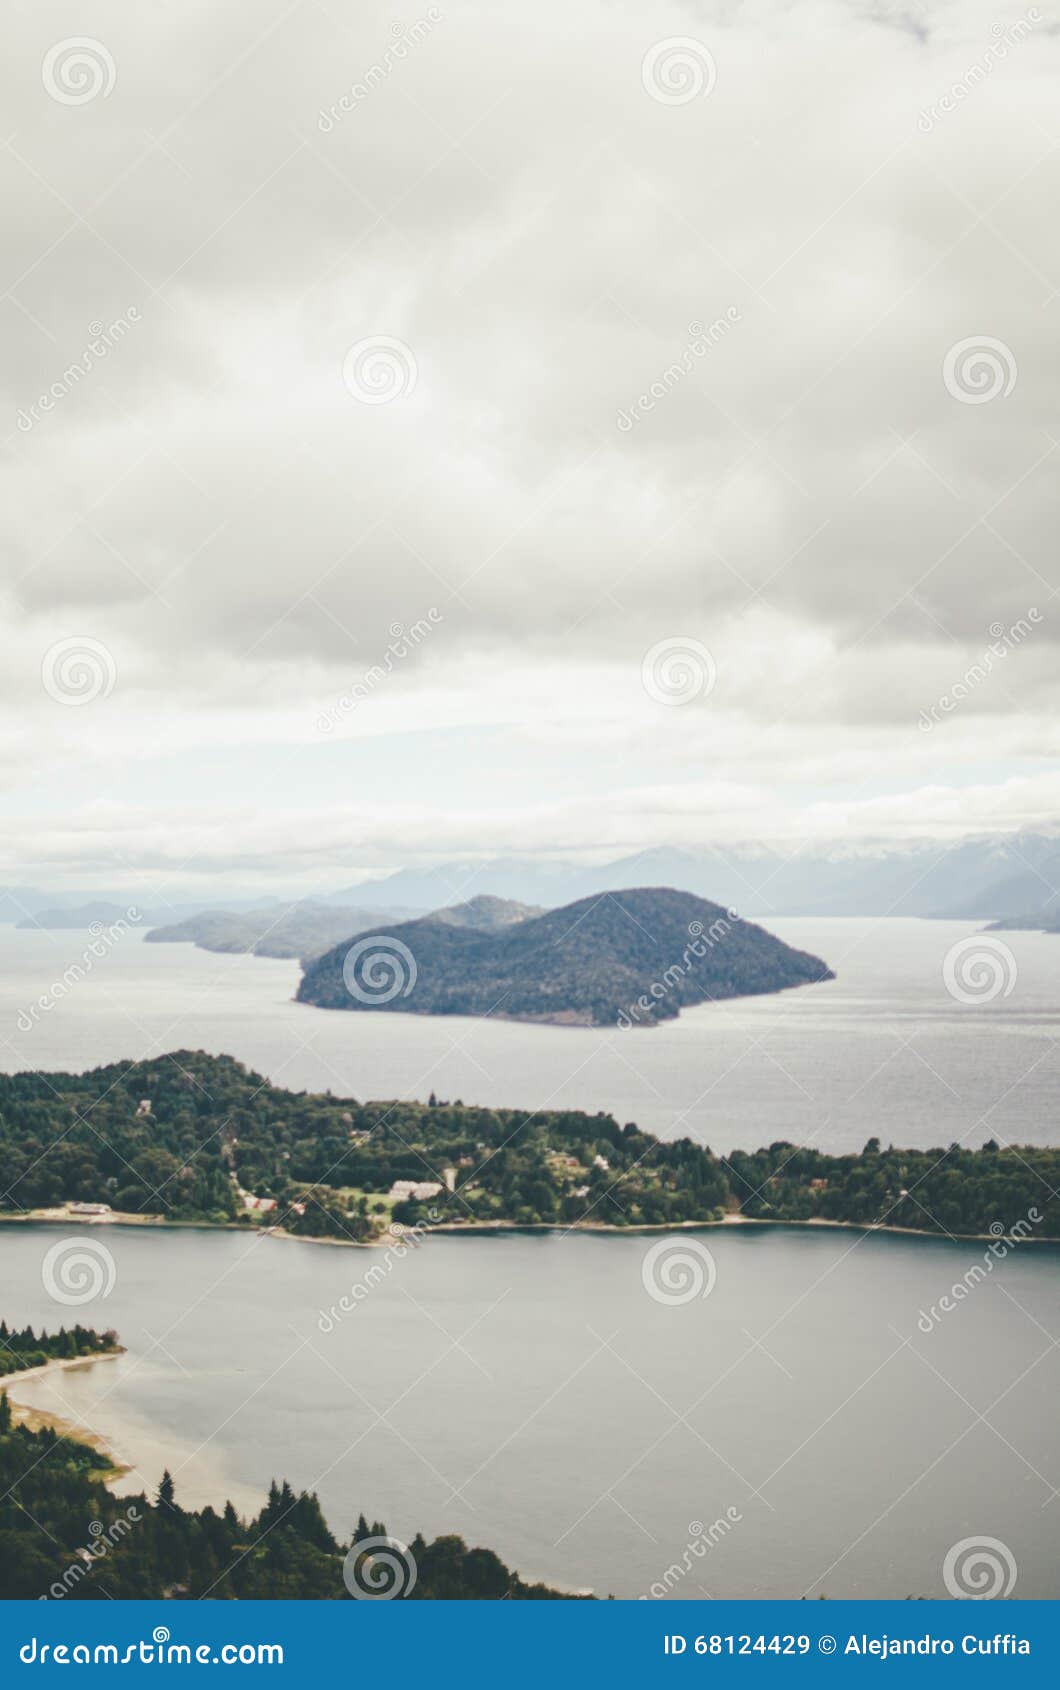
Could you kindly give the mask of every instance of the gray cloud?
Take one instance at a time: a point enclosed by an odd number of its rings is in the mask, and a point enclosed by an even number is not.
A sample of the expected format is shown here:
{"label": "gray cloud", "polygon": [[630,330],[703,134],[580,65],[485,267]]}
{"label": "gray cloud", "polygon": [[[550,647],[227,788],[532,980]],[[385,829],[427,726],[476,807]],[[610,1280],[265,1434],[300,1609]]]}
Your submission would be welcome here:
{"label": "gray cloud", "polygon": [[[596,779],[599,737],[631,749],[595,809],[627,836],[630,790],[699,782],[707,749],[727,792],[751,775],[774,827],[843,791],[852,750],[871,729],[883,797],[905,794],[908,831],[943,825],[925,790],[997,784],[1037,779],[1036,819],[1050,810],[1056,590],[1054,409],[1060,246],[1052,205],[1057,41],[1030,8],[999,37],[991,7],[833,4],[542,6],[516,17],[468,1],[403,14],[302,4],[187,6],[165,19],[101,3],[89,25],[115,67],[110,93],[68,105],[41,86],[44,54],[88,25],[57,2],[23,13],[5,74],[3,455],[0,464],[7,686],[29,728],[0,746],[11,773],[60,784],[69,765],[89,766],[119,808],[134,796],[125,765],[223,744],[313,748],[318,713],[433,604],[445,621],[338,732],[352,744],[380,737],[410,799],[423,775],[415,724],[502,734],[515,758],[557,722],[564,752],[527,777],[541,843],[562,826],[563,788],[579,758]],[[719,686],[690,711],[651,712],[637,678],[645,648],[686,632],[718,656]],[[56,640],[83,632],[113,651],[120,683],[104,706],[59,711],[40,686],[41,657]],[[916,717],[1031,605],[1044,613],[1032,639],[964,703],[961,724],[917,740]],[[405,342],[416,362],[415,387],[391,403],[365,404],[343,384],[347,348],[372,335]],[[695,38],[718,71],[710,94],[668,105],[642,86],[643,55],[667,37]],[[1016,371],[1010,392],[980,404],[943,375],[951,348],[987,336]],[[501,840],[504,816],[479,802],[471,750],[452,760],[453,801]],[[733,829],[745,812],[692,803],[697,829]],[[644,798],[642,843],[671,833],[662,807]],[[213,801],[179,768],[183,811]],[[304,798],[307,817],[338,801],[327,785]],[[427,804],[442,849],[451,831]]]}

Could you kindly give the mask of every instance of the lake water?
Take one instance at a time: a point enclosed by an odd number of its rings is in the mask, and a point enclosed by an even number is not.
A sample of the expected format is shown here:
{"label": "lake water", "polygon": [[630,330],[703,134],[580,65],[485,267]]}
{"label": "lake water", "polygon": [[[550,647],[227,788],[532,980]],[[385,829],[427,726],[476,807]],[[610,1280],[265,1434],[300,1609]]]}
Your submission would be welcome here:
{"label": "lake water", "polygon": [[[1060,1468],[1059,1250],[1026,1244],[926,1333],[920,1316],[982,1258],[983,1246],[819,1229],[730,1227],[701,1234],[717,1264],[714,1291],[682,1306],[659,1305],[641,1283],[648,1237],[568,1235],[434,1236],[405,1258],[224,1232],[93,1228],[116,1260],[116,1285],[106,1302],[61,1309],[44,1293],[40,1264],[57,1231],[23,1225],[0,1229],[6,1315],[52,1326],[71,1317],[117,1327],[130,1352],[118,1360],[22,1384],[17,1396],[100,1431],[134,1468],[129,1485],[154,1487],[165,1463],[190,1506],[230,1495],[242,1509],[256,1507],[273,1475],[317,1490],[337,1534],[347,1534],[361,1509],[401,1536],[454,1530],[497,1551],[526,1576],[633,1597],[669,1578],[672,1596],[941,1596],[945,1552],[965,1537],[1000,1539],[1018,1566],[1017,1596],[1056,1598]],[[980,1005],[956,1003],[942,983],[944,957],[974,926],[910,921],[788,920],[771,924],[782,937],[829,960],[838,980],[774,997],[699,1008],[654,1032],[625,1032],[319,1011],[292,1003],[296,965],[123,939],[25,1032],[18,1017],[83,951],[87,934],[0,931],[0,1060],[9,1068],[74,1069],[186,1047],[233,1054],[281,1084],[377,1098],[437,1094],[482,1103],[603,1109],[664,1134],[689,1133],[723,1150],[786,1138],[851,1149],[873,1134],[897,1143],[1060,1142],[1060,939],[1035,933],[1004,935],[1016,965],[1010,992]],[[381,1260],[389,1267],[354,1312],[332,1323],[324,1315]]]}
{"label": "lake water", "polygon": [[299,975],[297,963],[210,954],[188,945],[145,945],[137,932],[121,938],[78,985],[24,1032],[18,1017],[82,953],[87,934],[0,929],[0,1063],[5,1068],[79,1069],[184,1047],[232,1054],[286,1087],[324,1089],[365,1099],[438,1096],[489,1105],[536,1108],[550,1105],[607,1111],[665,1136],[691,1135],[721,1151],[790,1139],[832,1149],[860,1148],[870,1135],[911,1147],[982,1141],[1060,1143],[1060,936],[1024,932],[1001,935],[1016,964],[1010,992],[978,1005],[953,1000],[942,981],[943,962],[954,945],[977,931],[975,924],[894,919],[804,919],[775,920],[770,927],[787,941],[821,956],[837,970],[837,980],[762,998],[699,1006],[655,1030],[565,1029],[498,1021],[325,1011],[291,1002]]}
{"label": "lake water", "polygon": [[[227,1495],[254,1507],[273,1474],[317,1491],[337,1533],[348,1533],[361,1509],[401,1537],[452,1530],[496,1549],[525,1575],[632,1598],[681,1566],[673,1597],[944,1596],[941,1565],[954,1542],[985,1535],[1005,1543],[1018,1567],[1017,1597],[1057,1597],[1060,1353],[1055,1346],[1060,1252],[1023,1244],[928,1334],[920,1318],[982,1255],[983,1247],[838,1230],[732,1227],[701,1232],[718,1270],[712,1294],[677,1307],[654,1302],[641,1280],[648,1237],[511,1234],[475,1239],[436,1235],[396,1262],[344,1318],[327,1317],[382,1253],[207,1231],[173,1233],[112,1227],[90,1232],[114,1254],[117,1281],[109,1298],[77,1313],[122,1332],[126,1357],[15,1386],[17,1397],[106,1432],[118,1453],[137,1464],[128,1484],[154,1487],[165,1461],[189,1505]],[[61,1312],[41,1288],[41,1260],[56,1230],[25,1226],[0,1231],[6,1305],[24,1318],[55,1323]],[[721,1519],[727,1526],[701,1560],[687,1552],[698,1530]]]}

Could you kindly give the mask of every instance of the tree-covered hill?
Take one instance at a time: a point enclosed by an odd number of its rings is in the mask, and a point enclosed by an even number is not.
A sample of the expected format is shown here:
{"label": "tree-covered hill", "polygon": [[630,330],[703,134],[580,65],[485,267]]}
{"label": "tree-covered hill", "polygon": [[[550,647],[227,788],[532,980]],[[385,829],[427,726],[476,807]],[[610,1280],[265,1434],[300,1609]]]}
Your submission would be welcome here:
{"label": "tree-covered hill", "polygon": [[46,1428],[35,1432],[14,1424],[7,1393],[0,1393],[0,1599],[105,1600],[122,1599],[351,1599],[354,1590],[390,1590],[389,1576],[398,1581],[394,1599],[562,1599],[544,1585],[527,1585],[489,1549],[471,1548],[458,1536],[443,1536],[428,1544],[420,1534],[398,1547],[398,1560],[383,1550],[373,1568],[371,1546],[388,1535],[382,1523],[369,1526],[361,1516],[347,1543],[370,1545],[358,1555],[332,1534],[315,1496],[273,1483],[265,1506],[255,1519],[241,1519],[232,1505],[189,1511],[181,1507],[169,1474],[164,1475],[156,1496],[114,1497],[99,1479],[99,1452]]}
{"label": "tree-covered hill", "polygon": [[605,893],[493,931],[459,928],[433,917],[364,932],[353,950],[344,942],[307,965],[297,999],[324,1008],[434,1014],[489,1015],[586,1025],[648,1026],[676,1016],[683,1005],[771,992],[833,977],[825,962],[789,947],[769,933],[692,894],[657,888]]}
{"label": "tree-covered hill", "polygon": [[[393,1223],[661,1226],[718,1220],[728,1213],[759,1219],[887,1224],[943,1234],[982,1234],[1013,1226],[1035,1208],[1032,1237],[1060,1239],[1060,1148],[1025,1146],[902,1150],[869,1143],[861,1153],[838,1155],[785,1143],[721,1158],[689,1138],[665,1141],[601,1112],[499,1109],[442,1102],[368,1102],[280,1089],[229,1058],[183,1051],[137,1064],[113,1064],[82,1075],[29,1073],[0,1077],[0,1165],[5,1171],[0,1213],[18,1214],[75,1201],[105,1203],[121,1213],[256,1224],[262,1211],[248,1207],[245,1194],[276,1202],[267,1219],[298,1235],[371,1240]],[[390,1195],[397,1181],[429,1187],[426,1193]]]}

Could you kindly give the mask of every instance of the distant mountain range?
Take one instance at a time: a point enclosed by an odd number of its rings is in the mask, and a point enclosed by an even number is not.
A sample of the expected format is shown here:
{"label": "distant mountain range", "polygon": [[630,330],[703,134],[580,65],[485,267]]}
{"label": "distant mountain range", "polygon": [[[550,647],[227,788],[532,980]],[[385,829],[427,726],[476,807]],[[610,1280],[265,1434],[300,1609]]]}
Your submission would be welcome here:
{"label": "distant mountain range", "polygon": [[1052,899],[1060,902],[1060,837],[1027,833],[946,844],[935,842],[895,846],[788,850],[750,845],[689,851],[660,847],[596,866],[533,859],[501,858],[398,871],[384,879],[345,889],[340,898],[361,907],[400,904],[429,908],[467,897],[480,888],[511,899],[554,907],[600,892],[646,882],[668,885],[736,908],[746,915],[893,915],[990,920],[1030,913]]}
{"label": "distant mountain range", "polygon": [[314,898],[203,898],[198,903],[160,910],[158,896],[126,898],[116,892],[48,894],[26,887],[0,888],[0,921],[53,921],[72,906],[103,902],[127,909],[132,902],[167,924],[203,913],[249,916],[252,926],[266,908],[272,920],[295,905],[369,913],[369,920],[393,919],[393,912],[423,914],[486,894],[530,906],[556,908],[604,891],[645,884],[664,885],[710,899],[752,917],[799,915],[875,916],[896,915],[991,921],[1018,918],[1033,926],[1040,911],[1050,915],[1060,903],[1060,835],[1031,832],[971,839],[947,845],[937,842],[843,846],[774,847],[751,844],[686,851],[663,846],[598,865],[507,856],[398,870],[384,878],[341,887]]}
{"label": "distant mountain range", "polygon": [[705,1001],[772,992],[834,977],[824,961],[792,948],[761,929],[690,893],[653,887],[593,896],[521,921],[486,930],[434,916],[362,934],[352,946],[345,942],[307,966],[297,994],[298,1001],[332,1009],[485,1016],[577,1025],[647,1026],[677,1016],[681,1007]]}

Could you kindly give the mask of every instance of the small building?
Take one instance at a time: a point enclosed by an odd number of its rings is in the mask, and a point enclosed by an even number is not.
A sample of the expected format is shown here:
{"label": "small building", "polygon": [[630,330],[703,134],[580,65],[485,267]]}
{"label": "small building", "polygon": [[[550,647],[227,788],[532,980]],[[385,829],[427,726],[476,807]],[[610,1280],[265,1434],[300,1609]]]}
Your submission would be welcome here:
{"label": "small building", "polygon": [[438,1195],[443,1189],[442,1184],[437,1182],[421,1182],[406,1180],[397,1180],[392,1186],[388,1196],[395,1201],[425,1201]]}
{"label": "small building", "polygon": [[68,1213],[87,1216],[98,1216],[109,1215],[113,1212],[109,1204],[97,1202],[87,1202],[73,1201],[68,1204]]}
{"label": "small building", "polygon": [[152,1111],[151,1099],[145,1098],[138,1102],[136,1114],[138,1118],[150,1116]]}
{"label": "small building", "polygon": [[274,1198],[261,1197],[242,1191],[240,1195],[246,1210],[251,1213],[265,1214],[273,1211],[276,1207],[276,1202]]}

